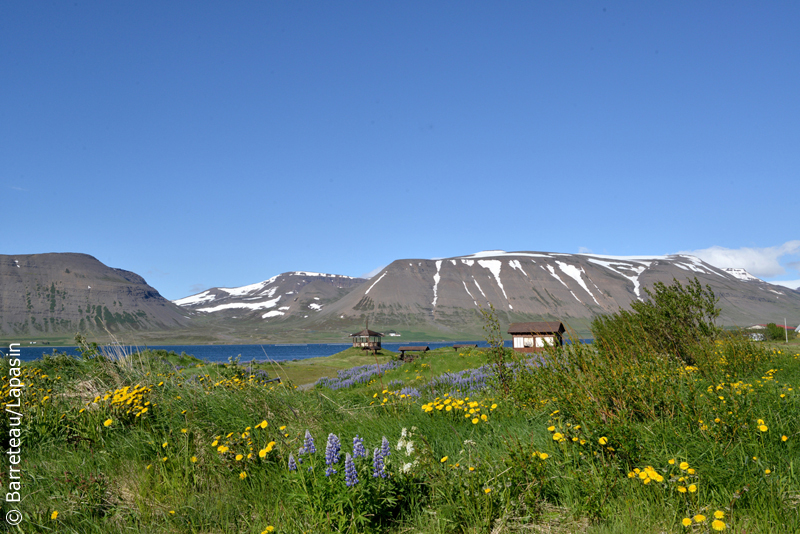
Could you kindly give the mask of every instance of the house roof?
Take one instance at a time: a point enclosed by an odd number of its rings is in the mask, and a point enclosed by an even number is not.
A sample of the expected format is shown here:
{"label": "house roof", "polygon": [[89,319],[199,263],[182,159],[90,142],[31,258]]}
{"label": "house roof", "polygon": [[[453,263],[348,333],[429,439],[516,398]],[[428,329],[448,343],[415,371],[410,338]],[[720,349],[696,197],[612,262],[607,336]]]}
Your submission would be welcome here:
{"label": "house roof", "polygon": [[360,337],[364,336],[375,337],[383,337],[384,334],[373,331],[368,329],[365,329],[357,333],[351,334],[350,333],[350,337]]}
{"label": "house roof", "polygon": [[508,334],[534,334],[557,333],[561,333],[565,332],[564,324],[559,321],[549,321],[547,322],[537,322],[515,323],[509,325]]}

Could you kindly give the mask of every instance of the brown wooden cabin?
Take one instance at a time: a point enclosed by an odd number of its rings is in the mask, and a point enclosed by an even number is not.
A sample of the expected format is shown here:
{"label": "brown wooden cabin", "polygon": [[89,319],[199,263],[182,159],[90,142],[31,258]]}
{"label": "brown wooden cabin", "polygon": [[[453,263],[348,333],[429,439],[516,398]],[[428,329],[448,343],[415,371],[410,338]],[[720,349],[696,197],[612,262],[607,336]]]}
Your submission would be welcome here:
{"label": "brown wooden cabin", "polygon": [[381,349],[381,340],[383,334],[365,328],[364,330],[350,335],[353,341],[353,348],[359,348],[363,350],[370,350],[376,353]]}
{"label": "brown wooden cabin", "polygon": [[514,323],[509,326],[508,333],[512,335],[513,339],[513,349],[518,352],[525,353],[537,352],[545,349],[549,346],[559,345],[563,345],[563,336],[565,329],[563,323],[556,321],[550,321],[548,322],[538,322]]}

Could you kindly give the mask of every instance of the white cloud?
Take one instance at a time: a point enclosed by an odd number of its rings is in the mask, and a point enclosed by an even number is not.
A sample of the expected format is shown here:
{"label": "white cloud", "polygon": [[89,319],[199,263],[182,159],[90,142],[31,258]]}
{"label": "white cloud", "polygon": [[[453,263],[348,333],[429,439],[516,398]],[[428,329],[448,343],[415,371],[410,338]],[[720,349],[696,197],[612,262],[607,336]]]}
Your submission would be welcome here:
{"label": "white cloud", "polygon": [[786,272],[779,260],[783,257],[800,253],[800,240],[793,240],[778,246],[761,248],[753,248],[745,247],[737,249],[731,249],[717,246],[691,251],[683,251],[678,253],[693,255],[719,268],[744,268],[750,273],[758,277],[765,278],[782,275]]}
{"label": "white cloud", "polygon": [[792,289],[800,290],[800,279],[796,280],[785,280],[771,281],[770,283],[774,285],[778,285]]}
{"label": "white cloud", "polygon": [[587,254],[592,253],[592,250],[586,247],[580,246],[578,252],[578,253],[583,254]]}
{"label": "white cloud", "polygon": [[370,279],[379,273],[386,267],[388,266],[388,264],[376,268],[369,272],[361,275],[358,277],[361,278]]}

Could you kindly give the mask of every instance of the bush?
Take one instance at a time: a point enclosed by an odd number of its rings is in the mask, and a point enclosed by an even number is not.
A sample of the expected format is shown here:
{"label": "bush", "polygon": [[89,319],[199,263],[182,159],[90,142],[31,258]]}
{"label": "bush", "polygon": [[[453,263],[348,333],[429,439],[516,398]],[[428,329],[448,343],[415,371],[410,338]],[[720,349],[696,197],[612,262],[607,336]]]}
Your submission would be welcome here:
{"label": "bush", "polygon": [[787,331],[782,327],[775,324],[777,323],[768,323],[766,329],[766,339],[772,341],[786,341],[788,337],[788,339],[794,339],[795,335],[795,331]]}
{"label": "bush", "polygon": [[660,282],[654,283],[654,290],[644,289],[650,300],[632,302],[630,311],[622,310],[612,315],[599,317],[594,320],[591,327],[595,337],[595,344],[598,350],[608,355],[614,354],[623,357],[638,354],[648,349],[676,358],[686,365],[696,365],[698,354],[704,352],[719,335],[721,330],[713,323],[721,311],[716,305],[718,300],[708,285],[704,289],[696,278],[682,286],[676,279],[670,287]]}

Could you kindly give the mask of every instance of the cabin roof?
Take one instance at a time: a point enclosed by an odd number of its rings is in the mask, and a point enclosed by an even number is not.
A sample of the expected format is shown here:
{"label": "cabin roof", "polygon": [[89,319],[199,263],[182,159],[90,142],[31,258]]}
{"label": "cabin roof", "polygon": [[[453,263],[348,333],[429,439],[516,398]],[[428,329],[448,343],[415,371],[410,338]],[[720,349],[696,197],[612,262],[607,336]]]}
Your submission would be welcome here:
{"label": "cabin roof", "polygon": [[350,337],[367,337],[365,336],[374,337],[383,337],[384,334],[373,331],[368,329],[365,329],[357,333],[351,334],[350,333]]}
{"label": "cabin roof", "polygon": [[514,323],[510,324],[507,332],[510,334],[532,334],[559,333],[565,332],[564,324],[559,321],[549,321],[547,322],[536,322]]}

